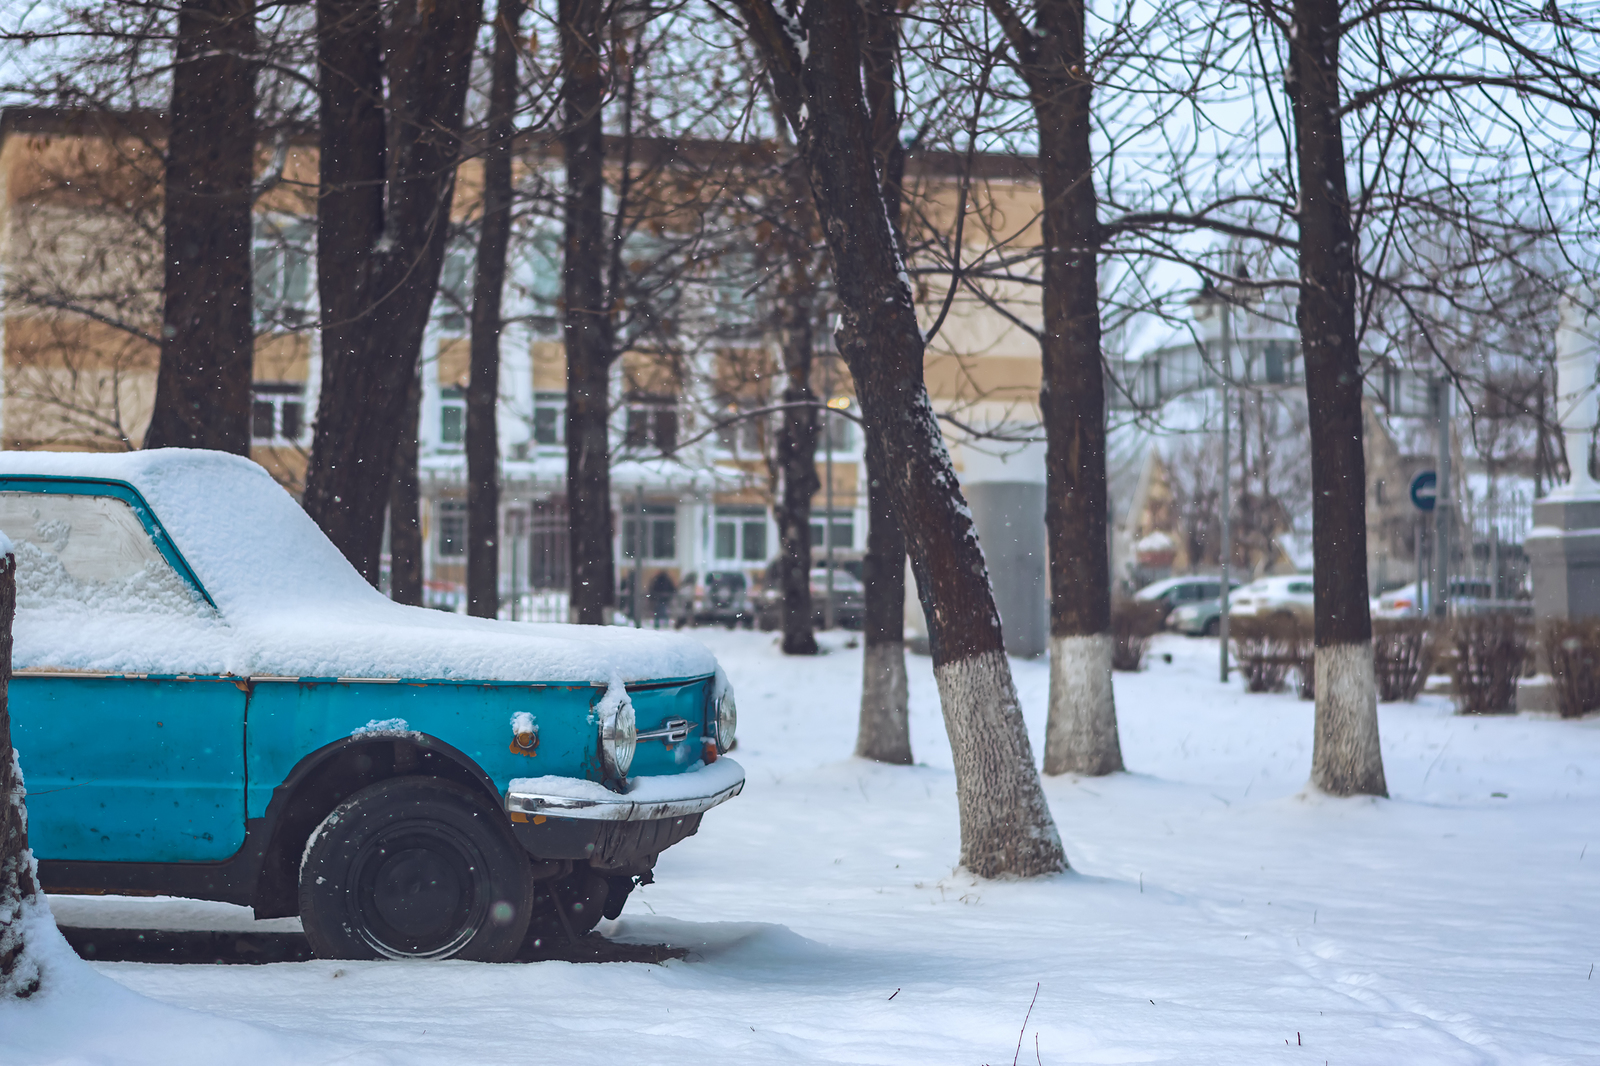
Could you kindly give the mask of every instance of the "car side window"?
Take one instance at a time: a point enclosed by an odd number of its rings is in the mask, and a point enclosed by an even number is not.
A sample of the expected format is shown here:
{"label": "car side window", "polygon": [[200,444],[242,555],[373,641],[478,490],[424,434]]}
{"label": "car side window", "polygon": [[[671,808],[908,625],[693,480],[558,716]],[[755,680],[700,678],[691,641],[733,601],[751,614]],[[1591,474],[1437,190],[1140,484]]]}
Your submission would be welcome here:
{"label": "car side window", "polygon": [[74,603],[95,609],[121,613],[206,614],[210,610],[163,556],[130,504],[113,496],[25,492],[0,492],[0,527],[15,543],[19,609],[53,607]]}
{"label": "car side window", "polygon": [[1301,582],[1291,584],[1287,590],[1292,594],[1310,594],[1314,592],[1314,587],[1311,583]]}

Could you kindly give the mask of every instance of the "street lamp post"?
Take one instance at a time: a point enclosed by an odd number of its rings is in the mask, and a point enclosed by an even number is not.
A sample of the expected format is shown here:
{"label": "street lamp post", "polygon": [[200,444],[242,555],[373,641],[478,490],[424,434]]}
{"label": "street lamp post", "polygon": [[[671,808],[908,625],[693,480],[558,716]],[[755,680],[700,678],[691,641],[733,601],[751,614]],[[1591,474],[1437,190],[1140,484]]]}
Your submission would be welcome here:
{"label": "street lamp post", "polygon": [[832,391],[832,361],[830,356],[824,363],[824,390],[825,402],[821,414],[825,454],[825,517],[823,525],[825,556],[825,600],[823,614],[823,630],[832,630],[836,622],[834,596],[834,456],[832,422],[832,410],[834,406]]}
{"label": "street lamp post", "polygon": [[1227,683],[1230,677],[1229,638],[1231,529],[1230,442],[1230,404],[1228,378],[1231,368],[1231,306],[1227,298],[1221,294],[1207,281],[1200,292],[1191,302],[1196,318],[1203,321],[1220,313],[1221,367],[1219,375],[1222,415],[1220,518],[1221,534],[1220,561],[1219,672],[1221,681]]}

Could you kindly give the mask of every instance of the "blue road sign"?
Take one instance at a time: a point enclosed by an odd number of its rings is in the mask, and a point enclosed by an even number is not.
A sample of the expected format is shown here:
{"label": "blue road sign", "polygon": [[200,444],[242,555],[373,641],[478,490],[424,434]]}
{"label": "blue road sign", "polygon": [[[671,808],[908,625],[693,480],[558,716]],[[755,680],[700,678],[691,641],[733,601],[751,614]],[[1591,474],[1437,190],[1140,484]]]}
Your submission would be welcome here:
{"label": "blue road sign", "polygon": [[1429,512],[1435,510],[1437,491],[1437,475],[1435,471],[1429,470],[1418,473],[1412,480],[1409,491],[1412,502],[1420,511]]}

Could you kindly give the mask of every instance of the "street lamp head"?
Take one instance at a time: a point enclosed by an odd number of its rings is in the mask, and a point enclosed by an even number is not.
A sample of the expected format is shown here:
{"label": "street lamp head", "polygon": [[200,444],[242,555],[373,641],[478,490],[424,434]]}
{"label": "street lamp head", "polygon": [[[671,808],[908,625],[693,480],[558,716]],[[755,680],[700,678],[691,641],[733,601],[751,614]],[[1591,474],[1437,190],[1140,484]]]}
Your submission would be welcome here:
{"label": "street lamp head", "polygon": [[1188,301],[1192,314],[1197,321],[1207,321],[1216,316],[1217,312],[1227,304],[1226,299],[1212,283],[1211,278],[1204,278],[1197,294]]}

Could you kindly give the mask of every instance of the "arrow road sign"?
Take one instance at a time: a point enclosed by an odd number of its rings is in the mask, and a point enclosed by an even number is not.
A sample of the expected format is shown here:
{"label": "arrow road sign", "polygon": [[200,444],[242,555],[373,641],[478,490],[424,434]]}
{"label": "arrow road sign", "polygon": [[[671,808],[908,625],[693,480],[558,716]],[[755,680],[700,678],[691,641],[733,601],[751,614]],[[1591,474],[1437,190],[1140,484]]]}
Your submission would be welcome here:
{"label": "arrow road sign", "polygon": [[1435,471],[1429,470],[1418,473],[1411,482],[1409,493],[1414,506],[1424,512],[1430,512],[1435,509],[1437,494],[1437,475]]}

